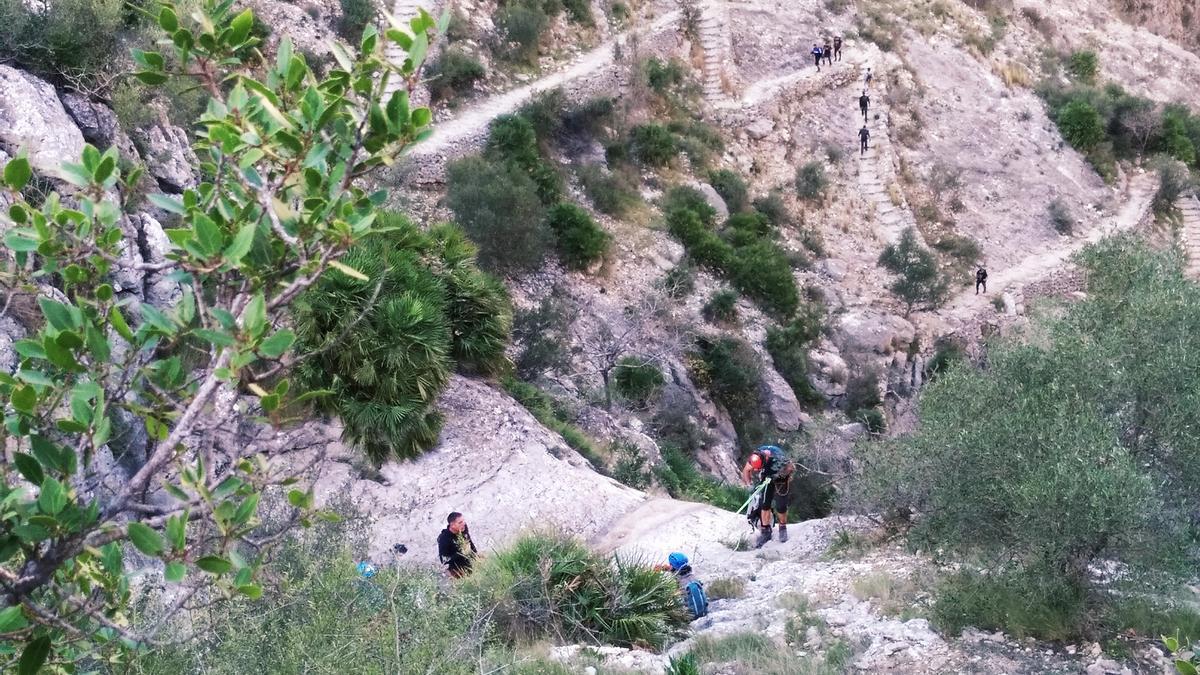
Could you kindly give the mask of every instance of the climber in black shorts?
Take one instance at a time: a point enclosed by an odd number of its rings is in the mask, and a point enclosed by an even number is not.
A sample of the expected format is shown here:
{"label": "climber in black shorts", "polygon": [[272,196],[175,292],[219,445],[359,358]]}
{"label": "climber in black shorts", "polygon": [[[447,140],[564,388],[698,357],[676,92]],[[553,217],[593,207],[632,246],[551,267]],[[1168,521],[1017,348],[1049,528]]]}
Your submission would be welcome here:
{"label": "climber in black shorts", "polygon": [[779,526],[779,539],[781,543],[788,541],[787,526],[787,516],[790,487],[790,482],[795,470],[795,464],[787,459],[782,449],[776,446],[761,446],[750,455],[742,471],[743,482],[752,487],[756,478],[758,482],[769,479],[761,502],[760,519],[760,534],[754,547],[759,548],[772,539],[772,507],[778,520]]}

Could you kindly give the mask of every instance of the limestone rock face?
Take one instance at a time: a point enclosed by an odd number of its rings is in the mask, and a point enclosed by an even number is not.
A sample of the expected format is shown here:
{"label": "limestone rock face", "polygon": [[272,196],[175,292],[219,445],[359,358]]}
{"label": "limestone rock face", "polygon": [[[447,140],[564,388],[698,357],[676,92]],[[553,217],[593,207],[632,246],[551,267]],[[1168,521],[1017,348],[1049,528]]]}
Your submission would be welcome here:
{"label": "limestone rock face", "polygon": [[137,157],[137,151],[132,141],[120,127],[116,114],[108,106],[90,100],[86,97],[72,92],[67,92],[60,95],[60,99],[66,112],[79,128],[85,140],[101,150],[116,146],[121,156],[128,159]]}
{"label": "limestone rock face", "polygon": [[181,128],[169,125],[157,124],[146,129],[136,130],[135,136],[148,169],[149,174],[154,177],[163,191],[176,194],[196,185],[197,179],[194,168],[197,162],[185,131]]}
{"label": "limestone rock face", "polygon": [[39,174],[60,179],[64,177],[60,166],[66,162],[78,162],[84,145],[83,135],[63,107],[52,85],[34,76],[0,64],[0,146],[12,156],[22,149],[27,153],[32,167]]}
{"label": "limestone rock face", "polygon": [[707,202],[717,213],[717,218],[720,223],[729,218],[729,210],[724,200],[711,185],[704,183],[698,183],[692,186],[704,197]]}
{"label": "limestone rock face", "polygon": [[882,356],[889,356],[898,351],[906,351],[916,337],[915,327],[908,321],[900,317],[872,310],[864,309],[851,311],[842,316],[835,327],[834,340],[843,354],[872,354]]}
{"label": "limestone rock face", "polygon": [[584,458],[568,447],[561,438],[545,429],[514,400],[483,382],[455,376],[437,403],[447,419],[438,445],[416,461],[384,465],[375,480],[364,478],[352,467],[359,457],[355,450],[335,444],[329,449],[332,459],[313,488],[320,503],[325,504],[347,497],[372,519],[372,555],[384,556],[396,542],[407,545],[412,563],[437,564],[435,540],[451,510],[462,512],[471,526],[472,537],[482,550],[497,546],[530,529],[560,527],[585,539],[605,531],[613,522],[645,500],[646,495],[595,472]]}

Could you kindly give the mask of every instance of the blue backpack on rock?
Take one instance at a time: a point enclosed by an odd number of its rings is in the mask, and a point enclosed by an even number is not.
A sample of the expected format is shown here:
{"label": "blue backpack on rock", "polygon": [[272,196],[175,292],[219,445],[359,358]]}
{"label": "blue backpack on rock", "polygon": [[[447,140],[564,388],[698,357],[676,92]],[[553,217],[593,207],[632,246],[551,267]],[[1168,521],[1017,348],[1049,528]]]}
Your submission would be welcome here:
{"label": "blue backpack on rock", "polygon": [[708,612],[708,600],[702,583],[697,580],[693,580],[684,587],[685,602],[695,618],[700,618],[706,616]]}

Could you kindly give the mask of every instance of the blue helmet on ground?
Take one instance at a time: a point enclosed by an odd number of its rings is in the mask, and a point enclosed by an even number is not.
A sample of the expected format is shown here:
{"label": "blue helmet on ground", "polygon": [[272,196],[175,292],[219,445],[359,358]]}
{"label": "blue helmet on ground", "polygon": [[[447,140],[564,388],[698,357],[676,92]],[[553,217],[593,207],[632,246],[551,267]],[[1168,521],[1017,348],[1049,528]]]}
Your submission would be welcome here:
{"label": "blue helmet on ground", "polygon": [[762,445],[757,448],[757,451],[760,452],[765,453],[769,455],[778,456],[783,454],[782,449],[777,446],[771,445]]}
{"label": "blue helmet on ground", "polygon": [[677,571],[689,563],[687,556],[679,552],[673,552],[668,557],[668,563],[673,570]]}
{"label": "blue helmet on ground", "polygon": [[376,573],[376,569],[370,562],[365,561],[358,563],[357,570],[362,577],[367,578],[373,577]]}

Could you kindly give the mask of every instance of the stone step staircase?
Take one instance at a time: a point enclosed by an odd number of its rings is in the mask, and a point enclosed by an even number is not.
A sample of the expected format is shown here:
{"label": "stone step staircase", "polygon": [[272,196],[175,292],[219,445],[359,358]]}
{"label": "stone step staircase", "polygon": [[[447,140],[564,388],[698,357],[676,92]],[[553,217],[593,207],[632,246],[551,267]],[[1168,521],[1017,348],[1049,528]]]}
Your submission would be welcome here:
{"label": "stone step staircase", "polygon": [[[392,16],[410,32],[408,22],[418,15],[419,9],[423,8],[436,19],[442,10],[441,5],[447,0],[394,0],[389,10]],[[393,62],[402,63],[407,57],[406,52],[394,44],[389,44],[386,53],[388,59]],[[403,86],[401,79],[394,76],[389,79],[385,94],[384,101],[389,100],[392,94]],[[428,100],[428,95],[423,86],[413,94],[413,104],[424,105]]]}
{"label": "stone step staircase", "polygon": [[[902,193],[894,192],[899,204],[893,202],[893,194],[889,193],[888,186],[895,182],[898,162],[890,139],[886,101],[886,82],[882,75],[875,77],[869,94],[871,99],[867,126],[871,133],[867,152],[859,156],[858,183],[862,196],[874,205],[877,218],[877,233],[882,241],[889,243],[897,243],[903,231],[916,225],[915,219]],[[854,130],[855,152],[858,153],[857,133],[861,126],[861,118],[857,105],[847,105],[855,121]]]}
{"label": "stone step staircase", "polygon": [[1185,274],[1191,279],[1200,281],[1200,199],[1195,195],[1181,196],[1176,202],[1176,206],[1180,211],[1182,215],[1181,240],[1186,257]]}
{"label": "stone step staircase", "polygon": [[724,0],[706,0],[701,5],[701,18],[699,27],[700,41],[704,56],[704,64],[702,70],[703,93],[706,100],[710,102],[720,102],[728,97],[724,91],[723,80],[724,65],[728,63],[731,57],[730,45],[731,41],[728,22],[727,11]]}

